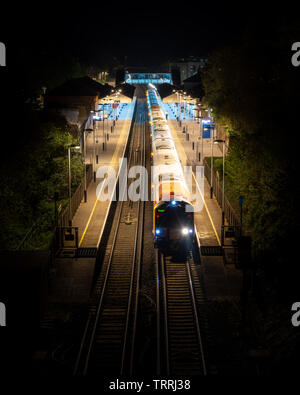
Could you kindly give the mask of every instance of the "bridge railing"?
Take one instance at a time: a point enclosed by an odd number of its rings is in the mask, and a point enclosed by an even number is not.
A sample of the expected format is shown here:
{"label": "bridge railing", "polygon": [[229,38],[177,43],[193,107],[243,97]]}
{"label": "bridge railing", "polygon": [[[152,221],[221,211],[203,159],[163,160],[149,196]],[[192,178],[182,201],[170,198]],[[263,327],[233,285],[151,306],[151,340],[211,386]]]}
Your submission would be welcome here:
{"label": "bridge railing", "polygon": [[[84,181],[82,181],[73,194],[71,200],[71,205],[68,203],[63,212],[59,215],[53,229],[53,224],[54,223],[50,224],[46,221],[40,220],[34,223],[26,234],[16,248],[16,250],[28,250],[26,249],[34,250],[42,248],[44,245],[44,248],[49,248],[49,244],[51,251],[56,251],[58,247],[59,242],[59,238],[57,232],[57,228],[69,227],[69,219],[73,218],[83,198],[84,194]],[[87,165],[87,174],[86,172],[87,180],[87,186],[88,186],[93,176],[92,165]],[[50,244],[49,242],[49,235],[50,237]]]}
{"label": "bridge railing", "polygon": [[[58,227],[65,227],[69,225],[69,219],[74,217],[75,214],[83,198],[84,194],[84,181],[82,181],[73,194],[71,200],[71,206],[68,202],[68,204],[60,216],[58,217],[57,224]],[[86,176],[87,186],[88,186],[93,176],[92,165],[87,165],[87,171]]]}

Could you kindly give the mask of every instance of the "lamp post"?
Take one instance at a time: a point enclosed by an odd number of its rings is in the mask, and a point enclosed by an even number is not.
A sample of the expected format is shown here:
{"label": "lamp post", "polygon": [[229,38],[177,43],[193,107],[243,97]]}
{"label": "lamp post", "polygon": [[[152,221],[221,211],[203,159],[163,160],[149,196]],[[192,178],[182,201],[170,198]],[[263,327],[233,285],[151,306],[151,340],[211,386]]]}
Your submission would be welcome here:
{"label": "lamp post", "polygon": [[203,166],[203,159],[204,155],[203,148],[203,122],[201,122],[200,126],[201,142],[201,162]]}
{"label": "lamp post", "polygon": [[118,106],[117,102],[118,96],[118,92],[115,92],[114,90],[110,91],[113,93],[113,109],[114,107],[113,116],[113,125],[114,127],[117,120],[117,106]]}
{"label": "lamp post", "polygon": [[[222,154],[223,158],[222,181],[222,204],[222,229],[224,229],[225,215],[225,209],[224,205],[225,201],[225,140],[219,139],[215,140],[214,139],[214,144],[223,143],[223,147]],[[222,238],[222,246],[223,244],[223,232],[221,232]]]}
{"label": "lamp post", "polygon": [[181,93],[179,90],[179,115],[178,117],[179,125],[181,128]]}
{"label": "lamp post", "polygon": [[202,117],[200,117],[199,130],[199,139],[201,139],[200,158],[202,164],[203,162],[203,125],[202,121],[203,121]]}
{"label": "lamp post", "polygon": [[80,146],[69,146],[68,149],[68,182],[69,200],[69,225],[71,228],[72,224],[72,220],[71,203],[72,194],[71,187],[71,149],[75,149],[79,150],[80,148]]}
{"label": "lamp post", "polygon": [[214,159],[213,155],[213,151],[214,133],[214,125],[213,128],[209,129],[211,130],[211,178],[210,195],[211,200],[213,197],[213,168],[214,162],[213,164]]}
{"label": "lamp post", "polygon": [[116,98],[116,102],[115,100],[116,105],[115,112],[115,121],[119,120],[118,119],[118,117],[119,113],[118,115],[119,104],[119,100],[117,100],[117,95]]}
{"label": "lamp post", "polygon": [[178,98],[178,91],[174,89],[173,88],[173,93],[176,93],[177,99],[177,107],[176,105],[177,109],[177,117],[176,118],[178,122],[178,105],[179,107]]}
{"label": "lamp post", "polygon": [[118,101],[117,112],[116,120],[118,120],[118,115],[119,117],[118,111],[118,107],[120,102],[120,98],[119,97],[122,91],[120,88],[117,92]]}
{"label": "lamp post", "polygon": [[102,113],[103,129],[103,152],[106,148],[106,145],[105,132],[104,117],[105,119],[104,114],[104,100],[103,98],[102,105]]}
{"label": "lamp post", "polygon": [[116,114],[115,107],[115,103],[116,97],[115,99],[116,94],[114,93],[114,89],[111,90],[111,96],[114,98],[110,100],[112,100],[112,113],[113,127],[115,123]]}
{"label": "lamp post", "polygon": [[[84,201],[86,204],[87,200],[87,187],[86,170],[86,158],[87,152],[86,135],[84,138]],[[94,130],[89,128],[84,131],[88,133],[93,131]]]}
{"label": "lamp post", "polygon": [[200,141],[202,136],[201,135],[202,115],[200,111],[199,120],[199,125],[200,129],[199,130],[199,136],[197,136],[197,160],[200,162],[202,158],[202,157],[201,154],[202,156],[201,150],[199,146],[200,146]]}
{"label": "lamp post", "polygon": [[213,196],[213,147],[214,143],[213,145],[214,139],[214,129],[212,130],[211,141],[211,180],[210,185],[211,183],[210,190],[210,197],[212,200]]}

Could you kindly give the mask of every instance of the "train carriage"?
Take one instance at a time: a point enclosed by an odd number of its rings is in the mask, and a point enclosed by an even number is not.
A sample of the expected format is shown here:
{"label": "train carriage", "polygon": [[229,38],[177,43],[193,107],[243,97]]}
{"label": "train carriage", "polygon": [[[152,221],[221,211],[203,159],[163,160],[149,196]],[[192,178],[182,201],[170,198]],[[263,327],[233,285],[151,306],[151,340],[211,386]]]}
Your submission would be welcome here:
{"label": "train carriage", "polygon": [[153,167],[152,182],[152,191],[154,203],[153,216],[153,234],[156,246],[162,249],[170,251],[182,251],[183,247],[190,249],[194,238],[194,218],[193,207],[190,201],[190,194],[185,181],[182,168],[172,136],[163,110],[161,106],[159,96],[154,88],[147,90],[147,101],[151,128],[152,150],[151,154]]}

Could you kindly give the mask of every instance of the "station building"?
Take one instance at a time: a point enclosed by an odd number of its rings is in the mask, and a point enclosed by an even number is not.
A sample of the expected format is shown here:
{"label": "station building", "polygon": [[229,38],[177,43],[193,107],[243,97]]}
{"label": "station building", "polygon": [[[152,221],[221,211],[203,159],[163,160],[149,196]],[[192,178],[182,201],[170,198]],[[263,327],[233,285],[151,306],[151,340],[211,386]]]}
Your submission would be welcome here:
{"label": "station building", "polygon": [[104,104],[112,107],[117,106],[121,103],[131,103],[133,99],[135,88],[128,84],[124,83],[114,87],[108,84],[101,84],[86,75],[85,77],[73,79],[67,81],[46,94],[45,99],[45,108],[59,113],[65,117],[68,123],[75,125],[77,125],[80,130],[90,117],[91,119],[91,113],[99,110]]}

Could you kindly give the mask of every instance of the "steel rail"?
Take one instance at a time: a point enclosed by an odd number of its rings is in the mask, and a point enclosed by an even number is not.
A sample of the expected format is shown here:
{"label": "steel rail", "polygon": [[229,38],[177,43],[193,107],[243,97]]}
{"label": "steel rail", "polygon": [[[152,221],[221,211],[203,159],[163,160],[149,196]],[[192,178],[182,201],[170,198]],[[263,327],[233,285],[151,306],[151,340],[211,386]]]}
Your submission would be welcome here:
{"label": "steel rail", "polygon": [[[202,338],[201,333],[199,316],[194,288],[193,277],[190,266],[193,259],[191,253],[186,261],[180,263],[176,263],[173,267],[167,260],[163,254],[158,252],[158,262],[157,277],[161,271],[161,289],[162,297],[159,293],[159,287],[157,284],[157,305],[162,298],[163,308],[163,315],[165,354],[165,371],[166,375],[179,373],[176,370],[183,368],[186,372],[188,369],[199,374],[207,375],[206,363]],[[185,352],[187,354],[185,366],[183,363],[180,359]],[[161,325],[157,323],[158,340],[161,332]],[[189,346],[190,354],[182,349],[183,345]],[[176,340],[179,335],[182,344],[179,346]],[[157,361],[161,369],[162,362],[159,357]],[[158,353],[161,356],[160,346],[157,344]],[[160,319],[160,313],[158,310],[157,315],[159,321]]]}
{"label": "steel rail", "polygon": [[[126,191],[124,188],[117,219],[116,227],[113,238],[112,247],[110,252],[105,274],[101,295],[97,307],[96,314],[91,311],[90,312],[84,332],[75,366],[74,372],[75,376],[79,371],[80,363],[83,357],[83,352],[85,344],[88,342],[88,348],[84,364],[83,375],[87,374],[89,363],[97,329],[107,289],[107,285],[109,277],[119,231],[124,205],[124,195]],[[124,362],[125,358],[125,353],[127,334],[132,294],[134,273],[135,273],[134,267],[132,267],[130,285],[130,290],[128,300],[128,305],[124,339],[122,352],[121,369],[121,373],[123,373]],[[136,228],[134,244],[134,251],[133,255],[132,266],[135,266],[137,242],[139,223],[137,223]],[[132,140],[130,150],[129,163],[131,163],[133,150],[135,145],[134,142],[137,132],[137,128],[135,123],[134,135],[132,136]],[[91,335],[88,340],[88,332],[91,331]]]}
{"label": "steel rail", "polygon": [[[139,291],[140,271],[141,259],[142,243],[141,230],[143,230],[143,217],[141,213],[141,202],[142,201],[138,200],[137,217],[138,219],[136,228],[135,239],[134,253],[132,265],[131,279],[130,286],[129,297],[125,328],[123,344],[122,357],[120,375],[123,376],[124,372],[124,366],[126,354],[126,350],[128,334],[129,328],[130,316],[132,309],[131,307],[133,294],[135,272],[136,274],[136,289],[135,293],[133,326],[131,342],[130,363],[129,374],[132,375],[133,367],[134,347],[135,341],[136,327],[136,323],[138,304]],[[141,135],[144,142],[143,132],[142,134],[141,131],[142,114],[140,114],[139,121],[138,146],[139,146]],[[140,160],[142,165],[144,165],[144,143],[143,145],[143,149],[141,149],[141,156]]]}
{"label": "steel rail", "polygon": [[[143,199],[142,202],[139,201],[141,208],[140,219],[140,223],[139,230],[140,228],[139,241],[139,254],[138,258],[136,287],[135,300],[135,304],[133,322],[131,346],[130,364],[129,373],[131,377],[133,373],[134,363],[134,352],[136,331],[138,308],[139,293],[141,270],[142,257],[143,245],[144,219],[145,206],[145,202]],[[141,116],[142,125],[141,132],[142,139],[143,143],[143,146],[141,150],[141,162],[144,167],[146,164],[146,151],[145,136],[146,130],[145,123],[146,121],[145,116]],[[141,182],[142,189],[141,192],[141,197],[144,197],[145,185],[146,180],[142,179]]]}

